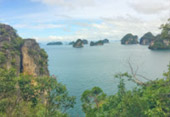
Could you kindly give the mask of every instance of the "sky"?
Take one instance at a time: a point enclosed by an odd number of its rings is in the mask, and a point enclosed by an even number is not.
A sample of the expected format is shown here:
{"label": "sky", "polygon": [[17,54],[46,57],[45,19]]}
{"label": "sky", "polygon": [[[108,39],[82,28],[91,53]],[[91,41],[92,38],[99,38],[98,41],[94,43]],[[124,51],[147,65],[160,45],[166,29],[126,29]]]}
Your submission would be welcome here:
{"label": "sky", "polygon": [[150,31],[155,35],[161,33],[159,28],[161,24],[166,23],[168,18],[170,18],[170,0],[0,0],[0,23],[8,24],[15,28],[20,36],[24,38],[34,38],[39,42],[62,41],[70,41],[75,40],[79,38],[91,40],[96,40],[103,39],[107,38],[111,40],[120,40],[126,33],[131,33],[140,37],[145,33]]}

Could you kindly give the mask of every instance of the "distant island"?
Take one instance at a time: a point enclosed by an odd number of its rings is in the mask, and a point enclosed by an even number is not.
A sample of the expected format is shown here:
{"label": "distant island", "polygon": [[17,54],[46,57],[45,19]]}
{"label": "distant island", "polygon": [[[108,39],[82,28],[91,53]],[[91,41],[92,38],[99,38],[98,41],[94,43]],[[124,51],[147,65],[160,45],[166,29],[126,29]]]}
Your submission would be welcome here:
{"label": "distant island", "polygon": [[82,40],[84,45],[88,44],[88,40],[84,39]]}
{"label": "distant island", "polygon": [[103,43],[107,44],[105,43],[109,43],[109,40],[107,39],[102,40],[103,42]]}
{"label": "distant island", "polygon": [[156,50],[166,50],[170,49],[170,18],[167,23],[162,25],[161,26],[161,30],[162,28],[161,34],[159,34],[157,35],[155,40],[149,45],[149,49]]}
{"label": "distant island", "polygon": [[149,32],[145,34],[141,37],[140,42],[141,45],[150,45],[152,41],[153,42],[155,40],[155,36],[150,32]]}
{"label": "distant island", "polygon": [[130,33],[126,34],[121,40],[121,44],[126,44],[124,45],[133,44],[138,44],[138,36],[136,35],[134,35]]}
{"label": "distant island", "polygon": [[47,43],[47,45],[63,45],[63,43],[61,42],[51,42]]}
{"label": "distant island", "polygon": [[72,41],[68,43],[68,45],[72,45],[76,42]]}
{"label": "distant island", "polygon": [[84,40],[78,39],[74,44],[73,42],[73,47],[76,48],[80,48],[84,47],[83,44],[84,46],[83,41]]}
{"label": "distant island", "polygon": [[[81,40],[83,44],[84,45],[88,44],[88,40],[84,39],[78,39],[76,40]],[[73,45],[77,42],[72,41],[71,42],[70,41],[68,45]]]}
{"label": "distant island", "polygon": [[110,42],[109,41],[108,39],[103,39],[105,40],[100,40],[95,42],[93,41],[90,42],[90,46],[99,46],[103,45]]}
{"label": "distant island", "polygon": [[104,44],[105,43],[101,40],[100,40],[96,42],[92,41],[90,42],[90,46],[100,46]]}

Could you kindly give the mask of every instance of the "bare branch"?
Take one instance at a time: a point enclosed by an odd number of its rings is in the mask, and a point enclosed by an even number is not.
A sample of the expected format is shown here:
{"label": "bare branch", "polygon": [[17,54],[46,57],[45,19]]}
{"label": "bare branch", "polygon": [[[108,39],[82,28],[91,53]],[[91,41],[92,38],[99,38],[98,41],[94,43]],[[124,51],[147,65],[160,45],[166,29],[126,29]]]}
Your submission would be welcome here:
{"label": "bare branch", "polygon": [[[133,66],[132,65],[130,61],[130,59],[128,60],[128,64],[132,75],[132,79],[134,82],[137,83],[138,85],[145,85],[145,83],[140,80],[139,80],[139,78],[137,78],[138,75],[140,77],[146,80],[151,81],[150,79],[146,78],[146,77],[137,73],[139,68],[140,68],[137,66],[136,70],[134,70]],[[135,71],[135,72],[134,72]]]}

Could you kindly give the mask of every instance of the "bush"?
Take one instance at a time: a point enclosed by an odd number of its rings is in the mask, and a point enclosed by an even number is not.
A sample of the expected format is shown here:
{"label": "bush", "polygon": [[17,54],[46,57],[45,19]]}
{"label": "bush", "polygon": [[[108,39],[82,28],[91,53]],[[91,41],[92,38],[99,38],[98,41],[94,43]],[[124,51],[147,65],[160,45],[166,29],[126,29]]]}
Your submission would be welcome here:
{"label": "bush", "polygon": [[3,64],[6,60],[5,54],[2,52],[0,52],[0,64]]}
{"label": "bush", "polygon": [[73,107],[75,103],[75,97],[70,97],[68,94],[66,87],[60,83],[57,82],[56,78],[52,77],[32,77],[34,76],[20,74],[20,76],[16,76],[16,70],[12,69],[8,70],[4,69],[0,69],[0,116],[5,117],[43,117],[41,116],[48,117],[66,117],[67,115],[66,110],[67,110]]}

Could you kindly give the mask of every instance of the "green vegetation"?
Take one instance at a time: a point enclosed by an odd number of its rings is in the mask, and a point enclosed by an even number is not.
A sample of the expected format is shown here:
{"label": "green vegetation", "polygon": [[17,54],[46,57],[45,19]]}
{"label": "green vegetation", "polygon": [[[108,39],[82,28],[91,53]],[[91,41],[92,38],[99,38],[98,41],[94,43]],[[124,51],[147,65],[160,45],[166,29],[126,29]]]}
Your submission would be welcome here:
{"label": "green vegetation", "polygon": [[2,52],[0,52],[0,64],[3,64],[5,62],[6,58],[4,53]]}
{"label": "green vegetation", "polygon": [[149,49],[170,49],[170,19],[167,20],[169,21],[165,24],[162,24],[160,28],[162,30],[160,35],[157,36],[155,41],[154,42],[154,43],[149,46]]}
{"label": "green vegetation", "polygon": [[12,40],[12,47],[19,51],[21,47],[24,42],[22,38],[18,37],[16,37],[16,38]]}
{"label": "green vegetation", "polygon": [[60,83],[57,82],[56,78],[52,77],[35,77],[27,75],[23,75],[17,76],[15,70],[13,69],[8,70],[2,69],[0,69],[0,116],[3,117],[59,117],[66,117],[67,115],[66,111],[70,108],[72,108],[75,103],[75,97],[70,97],[68,94],[66,87]]}
{"label": "green vegetation", "polygon": [[161,37],[164,39],[170,39],[170,19],[168,19],[168,21],[166,24],[162,24],[160,28],[161,30],[162,28]]}
{"label": "green vegetation", "polygon": [[138,44],[138,36],[136,35],[134,35],[130,33],[126,35],[121,39],[121,44]]}
{"label": "green vegetation", "polygon": [[40,56],[45,59],[48,59],[48,56],[44,49],[41,49],[40,52]]}
{"label": "green vegetation", "polygon": [[140,44],[144,45],[148,45],[153,41],[155,40],[155,36],[150,32],[149,32],[145,34],[141,37],[140,42]]}
{"label": "green vegetation", "polygon": [[[158,79],[154,81],[150,81],[140,85],[133,89],[128,91],[125,87],[124,79],[128,78],[127,79],[135,82],[132,77],[132,76],[127,73],[121,74],[121,73],[116,75],[115,77],[120,79],[120,82],[118,86],[118,91],[115,95],[107,96],[105,97],[103,92],[100,88],[96,87],[91,90],[87,90],[83,93],[82,98],[82,103],[83,101],[82,107],[87,117],[128,117],[126,116],[133,117],[166,117],[170,116],[170,89],[170,65],[167,73],[164,73],[164,78],[162,79]],[[95,98],[97,101],[97,103],[94,102]]]}
{"label": "green vegetation", "polygon": [[12,48],[11,47],[11,45],[9,43],[5,42],[4,42],[2,47],[4,50]]}
{"label": "green vegetation", "polygon": [[[0,24],[0,37],[1,41],[0,60],[0,66],[3,66],[0,69],[0,117],[64,117],[68,116],[67,110],[74,107],[75,101],[75,97],[69,95],[67,90],[65,86],[60,83],[58,83],[55,77],[49,77],[48,74],[47,64],[48,56],[44,50],[39,47],[35,40],[27,40],[28,46],[26,41],[19,37],[14,29],[8,25]],[[39,72],[34,76],[23,74],[18,74],[22,72],[23,67],[22,64],[23,60],[22,55],[21,48],[24,44],[28,49],[28,53],[30,57],[32,57],[37,66],[35,71]],[[11,69],[5,69],[9,67]]]}
{"label": "green vegetation", "polygon": [[49,42],[51,43],[47,43],[47,45],[63,45],[63,43],[61,42]]}
{"label": "green vegetation", "polygon": [[81,102],[82,100],[83,104],[82,107],[84,112],[88,114],[87,115],[88,117],[92,117],[96,114],[93,113],[98,110],[102,104],[104,100],[106,95],[104,93],[99,87],[95,87],[91,90],[86,90],[82,95]]}

